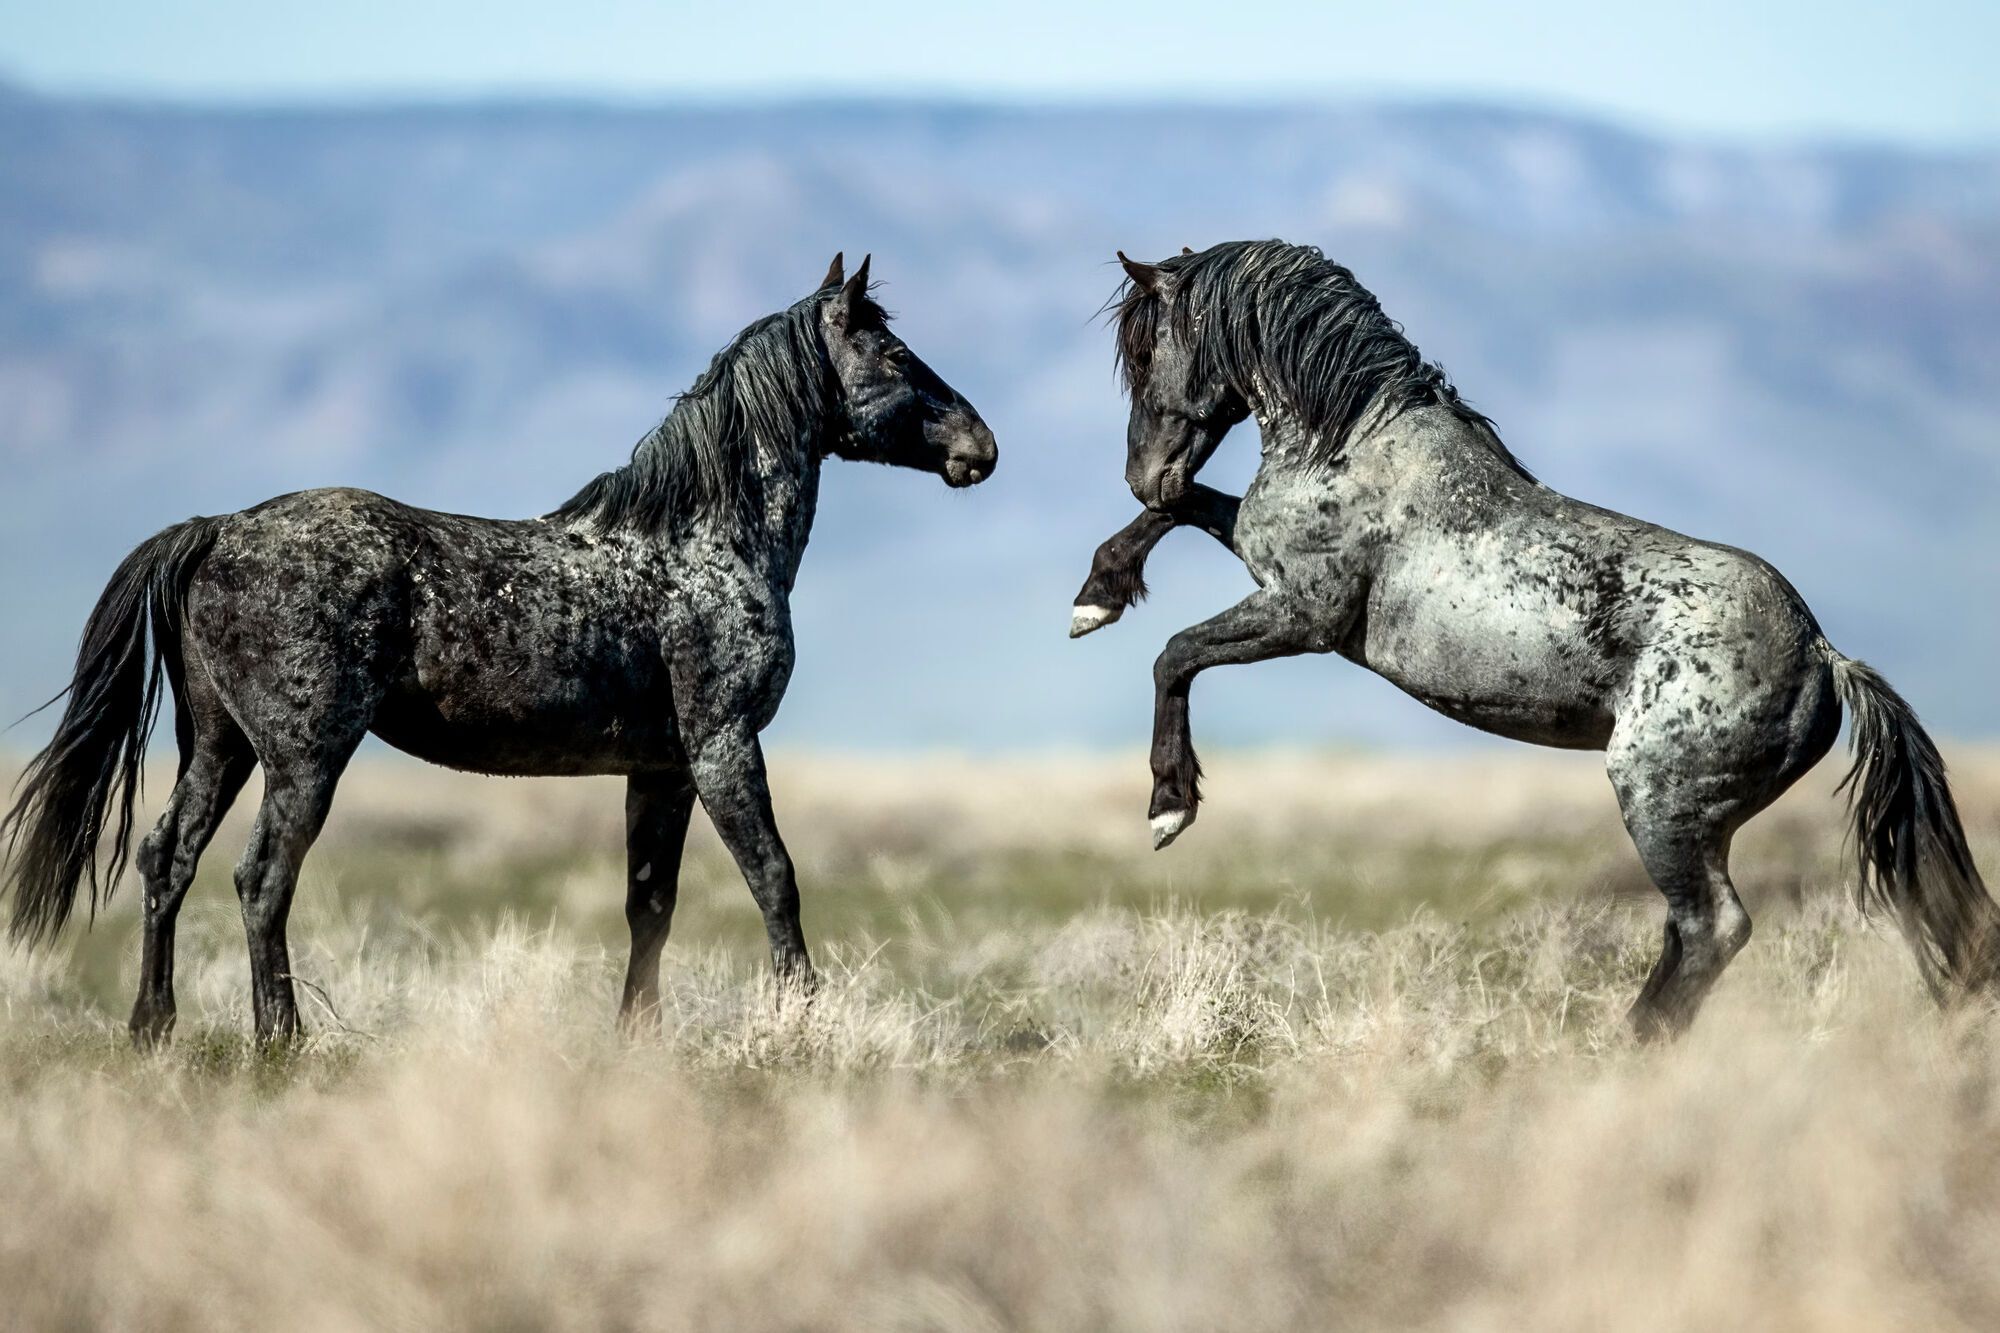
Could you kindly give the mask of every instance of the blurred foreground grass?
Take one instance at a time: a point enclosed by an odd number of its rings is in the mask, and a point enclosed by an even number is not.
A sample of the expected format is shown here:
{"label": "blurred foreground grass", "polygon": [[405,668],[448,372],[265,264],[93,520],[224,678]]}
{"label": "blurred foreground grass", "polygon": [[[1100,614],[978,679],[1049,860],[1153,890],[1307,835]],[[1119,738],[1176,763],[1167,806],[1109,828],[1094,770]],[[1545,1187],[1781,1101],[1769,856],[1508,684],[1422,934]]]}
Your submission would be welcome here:
{"label": "blurred foreground grass", "polygon": [[[131,892],[52,954],[0,964],[0,1222],[0,1290],[20,1326],[603,1327],[1991,1327],[2000,1317],[2000,1027],[1983,1011],[1940,1017],[1923,996],[1899,940],[1848,912],[1831,764],[1738,839],[1736,874],[1759,931],[1689,1040],[1665,1051],[1633,1048],[1620,1020],[1654,953],[1658,916],[1594,756],[1216,756],[1200,822],[1168,853],[1147,851],[1142,759],[778,758],[773,783],[828,988],[812,1007],[773,1003],[756,909],[698,814],[666,968],[662,1032],[628,1043],[609,1030],[623,959],[621,801],[617,783],[481,781],[379,758],[357,765],[304,879],[291,936],[312,1040],[278,1055],[248,1046],[247,968],[229,875],[256,789],[212,847],[181,929],[181,1026],[171,1051],[140,1057],[122,1039],[137,953]],[[2000,756],[1959,754],[1958,785],[1982,865],[2000,868]]]}

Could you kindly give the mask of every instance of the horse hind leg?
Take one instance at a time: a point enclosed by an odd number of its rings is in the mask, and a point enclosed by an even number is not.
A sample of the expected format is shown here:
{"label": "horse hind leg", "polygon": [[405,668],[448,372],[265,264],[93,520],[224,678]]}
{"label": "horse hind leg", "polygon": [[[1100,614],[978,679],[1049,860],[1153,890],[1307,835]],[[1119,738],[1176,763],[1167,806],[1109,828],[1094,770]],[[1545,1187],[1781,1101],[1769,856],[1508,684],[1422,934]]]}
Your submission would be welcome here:
{"label": "horse hind leg", "polygon": [[345,742],[307,756],[265,760],[265,790],[248,845],[234,875],[249,945],[255,1034],[260,1042],[283,1042],[299,1035],[299,1025],[286,933],[289,911],[302,863],[323,826],[338,779],[360,738],[359,733]]}
{"label": "horse hind leg", "polygon": [[1648,874],[1668,902],[1661,953],[1629,1013],[1628,1021],[1642,1041],[1676,1036],[1691,1024],[1709,991],[1751,935],[1751,921],[1729,878],[1727,862],[1733,828],[1711,816],[1676,808],[1673,803],[1650,800],[1638,790],[1620,782],[1619,793],[1626,824]]}
{"label": "horse hind leg", "polygon": [[[1630,1023],[1641,1038],[1672,1036],[1688,1027],[1717,978],[1751,937],[1751,922],[1729,877],[1728,860],[1733,833],[1777,799],[1824,755],[1837,736],[1840,715],[1826,658],[1808,641],[1800,640],[1796,654],[1772,656],[1750,675],[1713,662],[1710,670],[1658,675],[1653,684],[1673,686],[1653,707],[1621,717],[1608,748],[1607,765],[1628,830],[1649,876],[1668,901],[1661,956],[1631,1010]],[[1692,716],[1710,719],[1698,729],[1686,725]]]}
{"label": "horse hind leg", "polygon": [[177,1019],[174,986],[175,929],[179,912],[207,845],[255,766],[255,756],[245,736],[219,707],[195,721],[189,757],[156,827],[142,840],[137,859],[144,892],[140,981],[129,1025],[134,1043],[143,1048],[165,1041]]}
{"label": "horse hind leg", "polygon": [[678,878],[695,791],[684,776],[656,777],[649,775],[628,780],[627,806],[628,886],[626,912],[631,941],[627,975],[619,1013],[619,1026],[630,1033],[657,1022],[660,1001],[659,980],[661,953],[667,939],[677,898]]}
{"label": "horse hind leg", "polygon": [[287,1041],[299,1033],[299,1025],[286,934],[289,911],[302,863],[319,834],[331,807],[335,787],[366,731],[380,697],[380,685],[361,663],[344,663],[323,678],[321,692],[303,699],[288,697],[257,680],[238,683],[235,715],[246,719],[246,730],[261,762],[265,778],[263,798],[235,876],[250,956],[255,1035],[262,1042]]}

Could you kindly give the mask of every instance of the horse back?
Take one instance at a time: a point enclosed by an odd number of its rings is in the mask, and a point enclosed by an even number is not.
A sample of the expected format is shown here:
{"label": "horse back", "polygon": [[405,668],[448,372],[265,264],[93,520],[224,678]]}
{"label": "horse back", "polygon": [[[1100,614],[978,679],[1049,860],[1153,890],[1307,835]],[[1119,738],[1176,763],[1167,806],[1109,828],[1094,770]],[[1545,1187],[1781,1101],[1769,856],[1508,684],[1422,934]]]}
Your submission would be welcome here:
{"label": "horse back", "polygon": [[1664,670],[1736,678],[1751,692],[1817,669],[1818,626],[1796,591],[1774,568],[1754,555],[1571,499],[1539,483],[1461,437],[1470,426],[1421,418],[1396,424],[1390,445],[1374,455],[1363,442],[1320,539],[1366,588],[1361,610],[1341,650],[1440,712],[1496,734],[1547,745],[1597,749],[1606,743],[1636,681]]}

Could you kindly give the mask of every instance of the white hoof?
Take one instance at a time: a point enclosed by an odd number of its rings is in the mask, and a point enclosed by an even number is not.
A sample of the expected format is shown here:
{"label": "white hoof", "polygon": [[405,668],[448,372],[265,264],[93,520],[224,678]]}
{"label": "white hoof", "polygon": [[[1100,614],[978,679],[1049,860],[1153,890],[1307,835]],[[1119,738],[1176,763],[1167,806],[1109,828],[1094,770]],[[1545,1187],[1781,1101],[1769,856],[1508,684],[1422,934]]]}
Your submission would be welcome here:
{"label": "white hoof", "polygon": [[1069,634],[1071,638],[1081,637],[1118,619],[1122,613],[1120,609],[1093,605],[1078,605],[1073,608]]}
{"label": "white hoof", "polygon": [[1160,850],[1167,846],[1181,833],[1188,823],[1190,817],[1188,811],[1169,811],[1153,817],[1150,821],[1152,831],[1154,850]]}

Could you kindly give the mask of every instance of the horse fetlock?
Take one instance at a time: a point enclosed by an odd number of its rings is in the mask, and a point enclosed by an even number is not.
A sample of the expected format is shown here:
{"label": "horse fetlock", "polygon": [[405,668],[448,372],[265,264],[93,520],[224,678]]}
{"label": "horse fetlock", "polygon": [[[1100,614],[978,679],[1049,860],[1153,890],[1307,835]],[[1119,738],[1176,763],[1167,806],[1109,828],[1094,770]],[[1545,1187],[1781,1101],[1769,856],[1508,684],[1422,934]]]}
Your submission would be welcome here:
{"label": "horse fetlock", "polygon": [[1175,840],[1195,819],[1199,801],[1193,783],[1178,764],[1169,773],[1156,777],[1153,795],[1149,806],[1149,819],[1155,851],[1163,849]]}
{"label": "horse fetlock", "polygon": [[303,1033],[289,981],[277,981],[266,994],[253,993],[253,1017],[257,1042],[266,1046],[281,1046],[300,1041]]}
{"label": "horse fetlock", "polygon": [[135,1006],[128,1025],[131,1039],[135,1049],[144,1052],[168,1045],[177,1017],[175,1009],[171,1001],[162,1006],[143,996]]}
{"label": "horse fetlock", "polygon": [[656,1035],[662,1030],[661,1000],[657,987],[628,986],[616,1022],[617,1030],[628,1039],[639,1039]]}
{"label": "horse fetlock", "polygon": [[1628,1012],[1627,1023],[1635,1039],[1642,1044],[1651,1044],[1676,1038],[1687,1026],[1686,1022],[1665,1004],[1642,997]]}
{"label": "horse fetlock", "polygon": [[801,947],[782,950],[774,950],[773,962],[777,986],[778,1001],[781,1009],[789,1003],[810,1005],[820,990],[820,979],[807,954]]}

